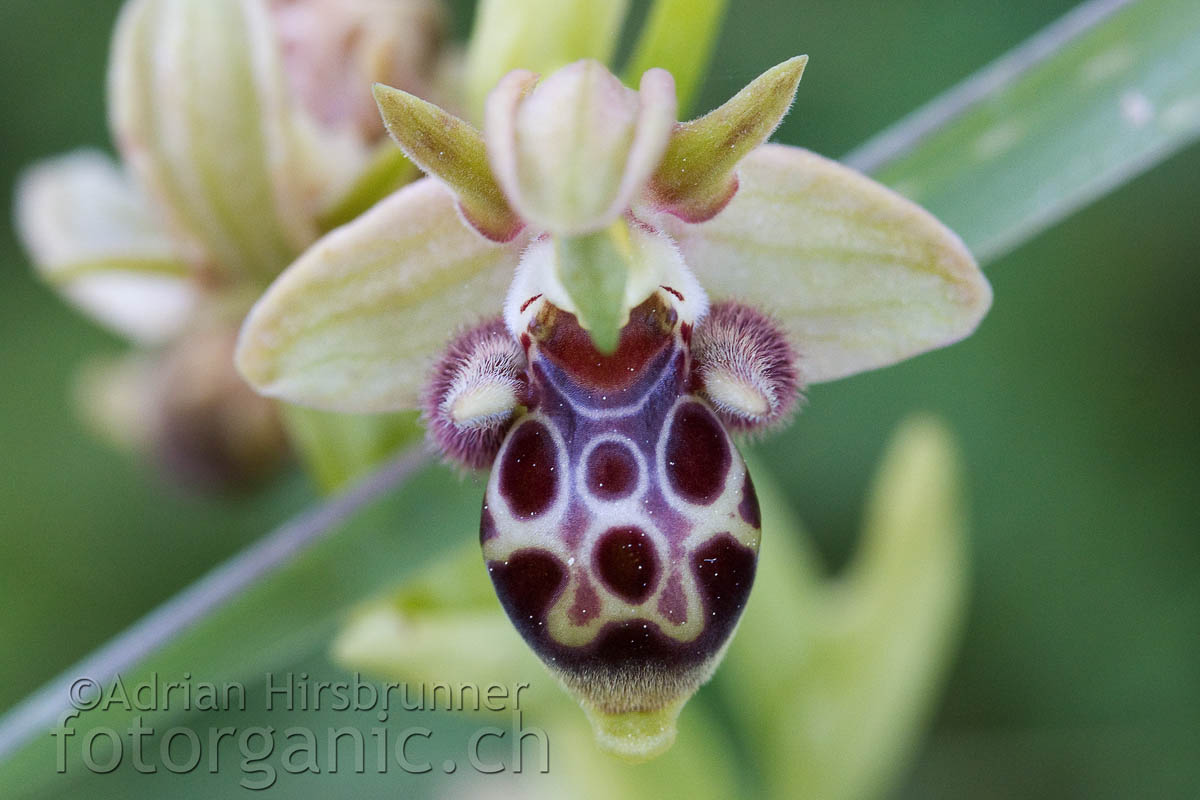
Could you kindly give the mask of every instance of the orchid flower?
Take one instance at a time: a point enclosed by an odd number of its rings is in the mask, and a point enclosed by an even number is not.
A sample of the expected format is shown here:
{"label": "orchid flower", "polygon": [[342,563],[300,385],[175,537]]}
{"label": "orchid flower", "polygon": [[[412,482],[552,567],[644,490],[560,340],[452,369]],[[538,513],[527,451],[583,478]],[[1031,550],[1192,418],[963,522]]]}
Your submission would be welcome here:
{"label": "orchid flower", "polygon": [[25,173],[16,192],[19,234],[43,279],[74,305],[135,345],[131,356],[90,367],[81,383],[83,413],[103,435],[165,461],[190,483],[242,485],[276,466],[287,443],[274,406],[247,388],[232,367],[233,340],[243,315],[268,283],[334,221],[355,215],[355,182],[372,171],[385,135],[367,88],[373,80],[389,80],[422,92],[433,82],[443,15],[435,0],[131,0],[122,10],[115,33],[109,72],[109,115],[121,163],[97,150],[83,150],[37,164]]}
{"label": "orchid flower", "polygon": [[314,245],[273,284],[247,317],[237,351],[238,367],[265,394],[320,408],[361,412],[422,408],[433,447],[455,464],[492,469],[483,503],[480,540],[496,592],[519,633],[585,709],[604,747],[640,759],[669,747],[680,707],[714,671],[734,632],[754,579],[760,539],[760,513],[752,481],[728,432],[758,432],[787,423],[803,386],[877,368],[957,340],[973,331],[990,304],[990,287],[960,240],[924,210],[859,174],[799,148],[765,143],[789,107],[807,60],[800,56],[770,69],[721,107],[696,120],[678,124],[673,80],[664,70],[650,69],[634,92],[594,60],[572,63],[541,80],[521,69],[507,74],[486,99],[485,132],[406,92],[378,85],[375,93],[387,127],[407,156],[428,174]]}
{"label": "orchid flower", "polygon": [[[962,507],[963,466],[948,428],[925,415],[908,419],[893,435],[866,499],[863,530],[851,561],[832,575],[824,566],[770,470],[755,470],[764,525],[771,533],[752,596],[718,677],[704,690],[716,703],[691,703],[680,717],[678,742],[649,770],[636,770],[585,745],[592,735],[570,697],[537,678],[536,658],[504,620],[476,553],[466,542],[398,586],[368,600],[348,616],[332,647],[332,657],[346,669],[412,685],[528,685],[521,699],[522,723],[546,730],[554,747],[552,770],[542,775],[526,762],[530,779],[522,796],[551,784],[548,795],[579,798],[746,797],[746,774],[755,774],[753,797],[840,800],[878,796],[906,770],[916,740],[940,697],[937,688],[954,658],[967,603],[967,533]],[[472,709],[497,722],[495,713]]]}

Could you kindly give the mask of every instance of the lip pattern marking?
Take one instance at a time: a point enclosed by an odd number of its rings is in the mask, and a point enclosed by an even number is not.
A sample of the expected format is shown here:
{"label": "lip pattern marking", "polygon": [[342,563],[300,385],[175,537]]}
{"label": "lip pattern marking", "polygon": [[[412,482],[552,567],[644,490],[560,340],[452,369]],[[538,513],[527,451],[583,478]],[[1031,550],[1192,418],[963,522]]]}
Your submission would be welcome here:
{"label": "lip pattern marking", "polygon": [[601,691],[647,709],[668,701],[675,687],[696,686],[735,629],[753,580],[759,541],[758,505],[748,473],[724,426],[696,390],[691,372],[690,325],[680,322],[673,294],[661,291],[632,312],[615,354],[597,353],[573,315],[544,305],[536,310],[524,337],[529,365],[529,404],[508,433],[489,482],[481,531],[483,552],[502,605],[526,641],[567,684],[584,693]]}

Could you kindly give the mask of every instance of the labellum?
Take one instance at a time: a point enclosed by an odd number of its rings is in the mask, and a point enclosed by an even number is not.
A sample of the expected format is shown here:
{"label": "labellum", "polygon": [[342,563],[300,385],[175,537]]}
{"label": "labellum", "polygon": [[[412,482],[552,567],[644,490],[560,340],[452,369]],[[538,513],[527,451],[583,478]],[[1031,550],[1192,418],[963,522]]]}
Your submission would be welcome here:
{"label": "labellum", "polygon": [[[794,357],[781,332],[764,316],[745,307],[722,303],[700,321],[703,334],[695,337],[693,310],[705,304],[663,286],[631,312],[614,353],[601,353],[576,318],[538,295],[526,299],[519,317],[525,324],[518,344],[497,320],[462,334],[439,365],[426,400],[426,413],[440,450],[459,461],[477,466],[495,460],[482,510],[480,543],[495,589],[513,624],[549,668],[582,703],[605,746],[629,757],[650,757],[671,745],[678,709],[712,673],[739,620],[753,582],[760,539],[760,516],[752,480],[726,426],[744,429],[794,409],[797,390]],[[740,370],[760,377],[759,386],[737,381],[727,362],[730,351],[741,354]],[[707,395],[705,377],[721,391],[719,404]],[[709,361],[697,362],[695,342],[704,342]],[[502,420],[495,417],[492,408],[508,408]]]}

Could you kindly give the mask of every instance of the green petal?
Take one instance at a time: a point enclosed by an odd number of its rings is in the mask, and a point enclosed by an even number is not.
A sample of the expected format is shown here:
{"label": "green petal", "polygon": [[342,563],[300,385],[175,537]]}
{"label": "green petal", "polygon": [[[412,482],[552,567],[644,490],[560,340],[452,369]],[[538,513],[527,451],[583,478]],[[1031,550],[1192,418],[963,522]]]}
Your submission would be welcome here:
{"label": "green petal", "polygon": [[489,167],[483,136],[469,124],[433,104],[400,90],[377,83],[375,97],[388,131],[407,156],[424,171],[444,182],[455,193],[464,215],[481,234],[495,241],[509,241],[518,234],[523,224],[509,206]]}
{"label": "green petal", "polygon": [[274,36],[264,4],[225,0],[135,0],[126,7],[116,29],[109,79],[111,121],[119,147],[138,178],[161,201],[175,227],[190,238],[215,265],[236,277],[265,283],[282,269],[301,248],[315,237],[312,151],[290,103]]}
{"label": "green petal", "polygon": [[306,252],[268,289],[247,318],[237,352],[238,367],[261,392],[305,406],[360,414],[415,409],[432,360],[444,348],[453,332],[463,325],[498,314],[524,242],[520,238],[504,246],[478,236],[459,217],[453,195],[442,184],[427,178],[403,188],[351,223],[330,233]]}
{"label": "green petal", "polygon": [[768,139],[790,107],[807,61],[807,56],[798,56],[776,66],[757,78],[720,107],[698,119],[677,125],[649,187],[651,198],[656,205],[689,222],[702,222],[714,216],[730,201],[739,186],[734,171],[740,160]]}
{"label": "green petal", "polygon": [[991,288],[966,249],[955,235],[920,207],[852,170],[804,150],[780,145],[763,145],[740,163],[738,192],[728,206],[709,222],[692,226],[667,216],[664,224],[678,242],[685,259],[712,299],[736,298],[774,314],[790,334],[800,354],[803,377],[810,382],[826,381],[881,367],[961,339],[973,331],[991,304]]}
{"label": "green petal", "polygon": [[35,165],[20,177],[16,199],[17,230],[41,277],[84,311],[112,329],[141,343],[156,343],[173,337],[188,320],[197,299],[196,287],[189,277],[190,269],[150,208],[146,199],[109,157],[97,151],[80,151]]}
{"label": "green petal", "polygon": [[579,59],[593,59],[607,64],[615,49],[628,6],[628,0],[481,0],[467,53],[466,84],[469,106],[474,119],[481,119],[486,96],[506,74],[515,69],[525,69],[545,75]]}

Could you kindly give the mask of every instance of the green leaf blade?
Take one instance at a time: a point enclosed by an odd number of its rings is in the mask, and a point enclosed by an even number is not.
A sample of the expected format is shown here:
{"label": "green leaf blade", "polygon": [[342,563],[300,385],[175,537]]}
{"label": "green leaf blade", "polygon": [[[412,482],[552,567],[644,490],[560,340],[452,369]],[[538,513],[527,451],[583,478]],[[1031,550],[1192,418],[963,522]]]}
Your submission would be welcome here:
{"label": "green leaf blade", "polygon": [[[1149,0],[1124,6],[1113,2],[1087,4],[1059,23],[1064,30],[1074,22],[1087,30],[1052,47],[1040,35],[972,80],[981,85],[994,78],[1000,86],[893,159],[879,155],[908,129],[930,122],[940,109],[936,102],[846,158],[851,165],[873,171],[875,176],[929,209],[960,235],[980,260],[991,260],[1016,247],[1060,219],[1200,137],[1200,6],[1181,0]],[[1023,53],[1029,58],[1045,57],[1013,80],[1002,80]]]}

